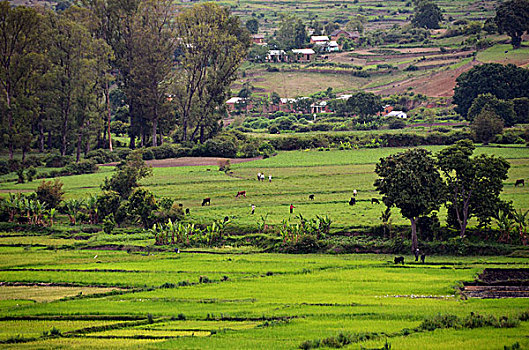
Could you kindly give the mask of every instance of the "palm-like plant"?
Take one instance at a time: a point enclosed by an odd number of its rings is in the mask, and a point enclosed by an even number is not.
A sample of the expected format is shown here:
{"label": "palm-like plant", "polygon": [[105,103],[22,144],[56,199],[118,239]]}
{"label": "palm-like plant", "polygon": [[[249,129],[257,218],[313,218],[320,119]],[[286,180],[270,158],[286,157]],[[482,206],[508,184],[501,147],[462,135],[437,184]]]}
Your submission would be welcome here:
{"label": "palm-like plant", "polygon": [[529,238],[527,221],[529,213],[529,210],[523,212],[520,208],[519,212],[518,210],[514,210],[512,213],[513,220],[514,220],[518,227],[518,231],[523,245],[527,245],[529,241]]}
{"label": "palm-like plant", "polygon": [[511,233],[514,225],[512,220],[509,214],[509,212],[503,210],[499,210],[495,218],[497,223],[500,234],[499,240],[503,242],[510,242],[511,240]]}
{"label": "palm-like plant", "polygon": [[66,212],[69,218],[72,225],[76,225],[78,216],[80,210],[83,206],[85,202],[81,199],[72,199],[70,200],[65,202]]}
{"label": "palm-like plant", "polygon": [[98,206],[97,208],[98,201],[98,197],[96,194],[88,197],[86,201],[86,208],[88,212],[89,220],[90,224],[97,224],[99,223],[98,212]]}

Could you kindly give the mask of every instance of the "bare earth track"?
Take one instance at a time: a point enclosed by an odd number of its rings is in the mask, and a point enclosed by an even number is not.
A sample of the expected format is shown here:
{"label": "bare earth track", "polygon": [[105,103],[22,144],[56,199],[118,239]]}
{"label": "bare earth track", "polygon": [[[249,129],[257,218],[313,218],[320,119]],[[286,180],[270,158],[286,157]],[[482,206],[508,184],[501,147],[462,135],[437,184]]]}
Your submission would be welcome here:
{"label": "bare earth track", "polygon": [[[189,166],[198,166],[217,165],[221,162],[229,160],[231,164],[235,164],[245,162],[261,159],[263,157],[245,158],[231,158],[209,157],[182,157],[180,158],[172,158],[156,160],[150,160],[146,161],[146,164],[154,168],[170,167]],[[99,166],[115,166],[119,163],[115,162],[111,162],[113,163],[101,164]]]}

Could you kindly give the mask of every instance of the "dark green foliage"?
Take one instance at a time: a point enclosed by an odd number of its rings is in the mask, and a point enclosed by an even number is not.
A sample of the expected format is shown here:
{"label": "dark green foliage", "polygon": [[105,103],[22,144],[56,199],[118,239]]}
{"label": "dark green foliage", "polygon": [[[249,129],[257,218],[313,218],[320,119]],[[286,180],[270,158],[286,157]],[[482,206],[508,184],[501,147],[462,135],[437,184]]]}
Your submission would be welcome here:
{"label": "dark green foliage", "polygon": [[42,181],[41,185],[36,190],[37,199],[42,202],[46,204],[48,208],[55,208],[59,205],[63,198],[64,192],[62,188],[64,184],[58,178],[53,181]]}
{"label": "dark green foliage", "polygon": [[492,111],[500,117],[506,127],[513,126],[517,121],[517,117],[514,110],[514,106],[513,101],[509,100],[509,101],[500,100],[493,95],[489,93],[485,94],[481,94],[476,98],[473,101],[466,118],[467,120],[472,121],[485,109]]}
{"label": "dark green foliage", "polygon": [[63,156],[56,154],[49,154],[49,155],[45,157],[44,162],[45,160],[46,167],[56,167],[54,168],[63,167],[74,159],[70,156]]}
{"label": "dark green foliage", "polygon": [[376,167],[375,171],[379,177],[375,182],[374,185],[378,192],[383,196],[383,200],[386,206],[390,207],[394,205],[400,209],[402,215],[410,220],[412,228],[412,253],[416,250],[418,246],[416,230],[417,219],[421,216],[428,215],[432,210],[437,210],[444,201],[444,197],[445,189],[440,176],[430,152],[423,149],[413,149],[408,151],[387,157],[380,160]]}
{"label": "dark green foliage", "polygon": [[488,108],[485,108],[476,116],[471,125],[471,129],[473,133],[474,141],[481,142],[486,145],[498,134],[502,133],[504,124],[500,117],[492,110]]}
{"label": "dark green foliage", "polygon": [[483,224],[487,223],[501,205],[500,195],[503,189],[503,181],[507,179],[510,165],[505,159],[483,154],[472,158],[471,157],[475,148],[470,140],[461,140],[454,145],[447,147],[438,153],[438,164],[445,177],[448,189],[448,222],[452,225],[456,224],[460,231],[460,237],[464,237],[469,219],[474,216]]}
{"label": "dark green foliage", "polygon": [[496,14],[494,21],[500,33],[505,33],[511,37],[511,43],[514,49],[521,48],[522,36],[524,33],[529,31],[529,0],[510,0],[500,4],[496,10]]}
{"label": "dark green foliage", "polygon": [[494,63],[490,63],[477,66],[462,74],[456,79],[457,84],[454,90],[453,102],[458,106],[454,110],[465,118],[474,100],[481,94],[489,93],[501,100],[508,100],[521,97],[529,97],[529,69],[521,68],[511,64],[505,65]]}
{"label": "dark green foliage", "polygon": [[137,217],[144,228],[151,227],[154,220],[153,211],[158,209],[154,195],[149,191],[143,188],[136,188],[128,198],[128,214],[133,217]]}
{"label": "dark green foliage", "polygon": [[28,181],[28,182],[32,182],[35,177],[36,173],[37,175],[37,170],[32,166],[28,168],[26,173],[26,177]]}
{"label": "dark green foliage", "polygon": [[528,124],[529,122],[529,98],[527,97],[523,97],[519,98],[515,98],[511,100],[513,104],[513,108],[515,113],[516,119],[516,123]]}
{"label": "dark green foliage", "polygon": [[103,217],[104,218],[110,215],[114,216],[116,213],[120,204],[121,199],[120,195],[116,192],[112,191],[105,191],[100,195],[98,195],[97,200],[97,205],[98,213],[99,217]]}
{"label": "dark green foliage", "polygon": [[10,173],[11,171],[8,161],[2,160],[0,160],[0,175],[4,175]]}
{"label": "dark green foliage", "polygon": [[414,15],[412,18],[411,23],[416,27],[431,29],[436,29],[440,28],[439,23],[443,18],[441,10],[433,1],[425,0],[417,0],[415,4]]}
{"label": "dark green foliage", "polygon": [[215,139],[210,139],[205,142],[201,148],[202,156],[225,157],[232,158],[236,156],[237,150],[237,145],[233,139],[227,138],[219,138]]}
{"label": "dark green foliage", "polygon": [[77,163],[71,163],[64,167],[63,172],[66,175],[76,175],[93,173],[97,171],[98,170],[98,166],[97,166],[95,161],[91,160],[83,160]]}
{"label": "dark green foliage", "polygon": [[380,96],[370,93],[360,91],[355,93],[347,100],[346,104],[348,108],[348,112],[357,115],[361,121],[365,121],[368,116],[374,115],[378,112],[382,112],[382,104]]}
{"label": "dark green foliage", "polygon": [[107,234],[112,234],[113,231],[116,225],[114,218],[114,216],[111,212],[110,214],[106,216],[103,220],[103,231]]}
{"label": "dark green foliage", "polygon": [[96,149],[98,150],[94,150],[87,153],[86,158],[92,160],[97,164],[104,164],[118,161],[121,159],[120,158],[116,152],[110,152],[109,150],[103,149]]}
{"label": "dark green foliage", "polygon": [[152,175],[152,169],[146,165],[142,158],[140,151],[134,151],[128,156],[124,165],[109,179],[105,177],[104,183],[101,187],[103,191],[115,191],[123,198],[127,198],[135,188],[139,186],[139,182],[142,178]]}

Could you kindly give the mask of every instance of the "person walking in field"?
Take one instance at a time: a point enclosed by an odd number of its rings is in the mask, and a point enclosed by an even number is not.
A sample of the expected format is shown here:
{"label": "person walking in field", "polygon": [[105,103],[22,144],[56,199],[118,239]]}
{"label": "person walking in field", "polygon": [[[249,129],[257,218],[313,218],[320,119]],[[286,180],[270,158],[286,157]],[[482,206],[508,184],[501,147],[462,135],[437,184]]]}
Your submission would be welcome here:
{"label": "person walking in field", "polygon": [[265,182],[264,181],[265,179],[265,175],[263,174],[261,174],[261,181]]}
{"label": "person walking in field", "polygon": [[293,208],[294,210],[295,206],[294,207],[292,203],[289,208],[290,210],[290,214],[294,213],[293,212]]}
{"label": "person walking in field", "polygon": [[255,211],[256,206],[253,204],[251,206],[251,214],[253,215]]}
{"label": "person walking in field", "polygon": [[272,179],[272,175],[269,175],[268,180],[269,178],[269,183],[271,183]]}
{"label": "person walking in field", "polygon": [[261,177],[261,173],[259,172],[257,175],[257,180],[260,181]]}

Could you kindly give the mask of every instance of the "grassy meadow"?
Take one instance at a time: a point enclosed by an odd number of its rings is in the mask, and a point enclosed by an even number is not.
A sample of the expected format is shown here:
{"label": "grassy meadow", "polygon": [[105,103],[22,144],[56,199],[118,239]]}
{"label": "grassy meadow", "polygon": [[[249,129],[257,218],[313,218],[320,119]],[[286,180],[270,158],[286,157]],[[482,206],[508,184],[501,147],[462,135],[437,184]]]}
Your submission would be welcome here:
{"label": "grassy meadow", "polygon": [[[463,282],[472,282],[486,267],[528,268],[527,258],[497,256],[493,257],[468,256],[464,257],[428,256],[425,264],[415,263],[412,256],[405,256],[406,265],[394,265],[393,256],[381,254],[301,255],[255,253],[251,248],[224,247],[202,252],[184,248],[182,253],[149,251],[154,242],[152,235],[139,229],[116,232],[112,235],[84,233],[81,228],[69,234],[50,234],[45,231],[25,232],[15,230],[0,232],[0,340],[2,348],[31,349],[72,348],[287,349],[344,346],[349,349],[380,348],[387,342],[394,349],[450,349],[459,348],[498,349],[518,343],[522,348],[529,346],[527,317],[519,315],[529,310],[528,299],[467,299],[459,293]],[[256,232],[258,223],[264,218],[269,225],[278,225],[284,220],[295,222],[298,214],[308,217],[327,215],[332,219],[331,232],[354,232],[355,227],[379,226],[382,205],[371,204],[370,198],[381,198],[374,190],[374,167],[379,158],[404,150],[395,148],[281,152],[274,157],[232,165],[229,173],[220,172],[217,165],[162,168],[153,168],[153,176],[141,182],[157,196],[175,199],[191,211],[189,220],[206,223],[229,216],[233,225]],[[514,181],[529,174],[529,149],[525,147],[477,147],[475,152],[505,157],[512,164],[502,197],[513,201],[515,208],[529,209],[529,187],[514,187]],[[99,186],[104,178],[112,175],[113,167],[102,167],[97,174],[62,177],[67,198],[82,198],[101,191]],[[497,320],[502,317],[519,320],[507,326],[484,326],[429,329],[425,325],[430,319],[444,315],[466,319],[472,313]],[[23,184],[0,182],[1,193],[35,191],[39,181]],[[116,243],[146,248],[141,250],[89,250],[86,241],[95,246]],[[358,203],[353,207],[346,204],[355,188],[358,192]],[[395,209],[392,218],[395,224],[408,224]],[[268,176],[265,182],[256,181],[258,171]],[[211,206],[200,206],[204,197],[211,197]],[[234,198],[241,189],[247,192],[247,198]],[[435,154],[442,146],[427,147]],[[288,210],[291,203],[296,207],[292,216]],[[251,204],[256,204],[256,213],[251,215]],[[309,200],[308,194],[315,194],[314,201]],[[346,343],[335,343],[346,338]]]}
{"label": "grassy meadow", "polygon": [[[401,148],[377,148],[371,149],[320,151],[315,150],[282,152],[271,158],[232,165],[229,173],[219,172],[217,166],[199,166],[154,168],[152,175],[141,183],[158,197],[168,197],[177,201],[190,210],[190,220],[197,222],[208,223],[228,216],[233,225],[257,230],[257,224],[263,217],[268,225],[279,225],[284,220],[294,220],[297,214],[308,218],[326,214],[332,221],[331,230],[349,230],[359,226],[380,226],[380,215],[385,206],[371,203],[371,198],[380,198],[373,185],[376,178],[374,167],[380,158],[405,150]],[[529,209],[529,187],[514,187],[515,179],[526,178],[529,173],[529,149],[525,147],[478,147],[474,154],[485,153],[505,157],[511,164],[509,178],[505,183],[502,198],[512,200],[515,208],[525,210]],[[112,175],[113,167],[101,167],[98,173],[85,175],[62,177],[67,198],[86,198],[89,194],[100,193],[100,186],[104,178]],[[4,196],[9,192],[33,192],[40,182],[35,181],[31,183],[17,184],[10,182],[0,183],[0,190]],[[393,209],[392,219],[394,224],[410,224],[401,217],[397,209]],[[355,188],[358,192],[357,203],[353,208],[347,204]],[[211,206],[201,206],[202,198],[211,197]],[[247,198],[234,198],[238,191],[246,191]],[[257,172],[266,174],[265,182],[257,181]],[[430,146],[429,150],[436,154],[443,146]],[[288,214],[290,203],[295,206],[293,215]],[[251,215],[251,204],[256,206],[255,214]],[[444,209],[440,208],[440,218],[444,217]],[[308,194],[314,194],[314,200],[309,200]],[[272,181],[268,182],[268,175],[272,175]]]}

